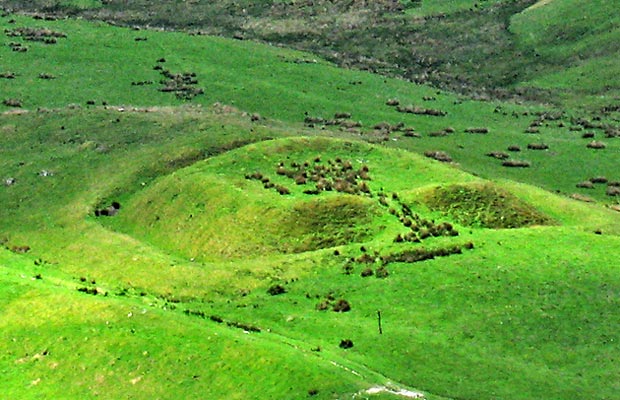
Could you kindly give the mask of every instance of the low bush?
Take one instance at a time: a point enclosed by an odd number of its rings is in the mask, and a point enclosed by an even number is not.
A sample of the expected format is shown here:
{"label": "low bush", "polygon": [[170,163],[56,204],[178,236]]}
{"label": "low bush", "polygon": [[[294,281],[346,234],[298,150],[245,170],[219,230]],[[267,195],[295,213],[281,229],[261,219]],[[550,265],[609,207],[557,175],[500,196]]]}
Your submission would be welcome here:
{"label": "low bush", "polygon": [[11,98],[3,100],[3,104],[8,107],[21,108],[23,105],[23,101],[19,99]]}
{"label": "low bush", "polygon": [[287,291],[285,287],[279,284],[275,284],[275,285],[270,286],[268,290],[267,289],[267,293],[273,296],[278,295],[280,295],[286,293]]}
{"label": "low bush", "polygon": [[449,154],[443,151],[426,151],[424,154],[426,157],[434,159],[441,162],[452,162],[452,159]]}
{"label": "low bush", "polygon": [[348,312],[351,310],[351,306],[349,302],[348,301],[344,299],[340,299],[332,306],[332,310],[335,312]]}
{"label": "low bush", "polygon": [[604,149],[608,146],[603,142],[599,141],[590,141],[586,146],[587,148],[596,149]]}
{"label": "low bush", "polygon": [[508,167],[519,168],[527,168],[531,166],[530,162],[521,160],[507,160],[502,163],[502,166]]}
{"label": "low bush", "polygon": [[376,277],[381,279],[386,278],[389,276],[389,272],[385,266],[382,266],[376,269],[375,274]]}

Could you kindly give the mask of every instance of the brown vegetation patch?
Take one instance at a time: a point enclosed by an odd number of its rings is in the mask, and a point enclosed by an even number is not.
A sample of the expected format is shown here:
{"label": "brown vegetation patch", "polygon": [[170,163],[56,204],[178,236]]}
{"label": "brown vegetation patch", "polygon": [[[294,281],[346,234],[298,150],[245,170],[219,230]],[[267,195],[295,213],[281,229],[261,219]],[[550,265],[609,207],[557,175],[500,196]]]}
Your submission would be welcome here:
{"label": "brown vegetation patch", "polygon": [[21,108],[23,105],[23,101],[19,99],[11,98],[3,100],[3,104],[8,107],[10,107]]}
{"label": "brown vegetation patch", "polygon": [[424,155],[429,158],[431,158],[441,162],[451,162],[453,161],[449,154],[443,151],[432,151],[428,150],[430,151],[425,151]]}
{"label": "brown vegetation patch", "polygon": [[609,126],[605,128],[605,137],[608,138],[616,138],[620,137],[620,127],[614,126]]}
{"label": "brown vegetation patch", "polygon": [[14,245],[7,248],[11,251],[11,252],[19,254],[23,254],[27,253],[31,250],[30,246],[26,245]]}
{"label": "brown vegetation patch", "polygon": [[267,289],[267,293],[273,296],[280,295],[286,293],[287,291],[285,287],[279,284],[275,284],[275,285],[270,286],[268,290]]}
{"label": "brown vegetation patch", "polygon": [[579,201],[591,203],[596,201],[592,198],[591,197],[576,193],[570,195],[570,198]]}
{"label": "brown vegetation patch", "polygon": [[549,146],[547,144],[543,143],[531,143],[527,145],[527,148],[531,150],[548,150],[549,148]]}
{"label": "brown vegetation patch", "polygon": [[304,119],[304,124],[309,127],[313,128],[318,125],[325,126],[338,126],[342,130],[351,130],[362,127],[362,123],[358,121],[351,120],[351,114],[347,112],[340,112],[335,114],[333,119],[327,119],[317,116],[306,116]]}
{"label": "brown vegetation patch", "polygon": [[608,182],[608,178],[607,178],[604,176],[596,176],[591,178],[590,177],[589,181],[595,184],[605,184]]}
{"label": "brown vegetation patch", "polygon": [[412,128],[408,128],[408,129],[403,130],[403,137],[421,138],[422,136],[418,133]]}
{"label": "brown vegetation patch", "polygon": [[493,158],[497,159],[502,160],[506,159],[510,157],[508,153],[498,151],[495,151],[491,152],[486,154],[486,155]]}
{"label": "brown vegetation patch", "polygon": [[177,98],[183,100],[190,100],[199,95],[204,94],[204,90],[198,87],[198,80],[195,72],[173,73],[165,69],[159,64],[154,67],[154,69],[159,70],[163,78],[159,83],[163,85],[158,91],[174,93]]}
{"label": "brown vegetation patch", "polygon": [[604,149],[606,148],[606,144],[604,142],[598,141],[591,141],[587,145],[586,144],[587,148],[596,149]]}
{"label": "brown vegetation patch", "polygon": [[435,109],[427,108],[411,105],[405,106],[397,106],[396,109],[398,112],[405,113],[420,115],[437,116],[445,116],[448,114],[446,111]]}
{"label": "brown vegetation patch", "polygon": [[112,217],[110,216],[115,216],[121,208],[120,202],[114,201],[109,205],[110,206],[95,209],[94,214],[97,217],[105,216]]}
{"label": "brown vegetation patch", "polygon": [[[445,257],[457,254],[462,254],[462,246],[455,245],[453,246],[445,247],[434,249],[417,248],[387,255],[382,257],[382,262],[385,264],[397,262],[402,263],[415,263],[433,259],[439,257]],[[472,249],[473,248],[473,244],[466,247]]]}
{"label": "brown vegetation patch", "polygon": [[584,181],[583,181],[576,184],[576,187],[581,188],[589,189],[593,189],[594,187],[594,183],[588,180]]}
{"label": "brown vegetation patch", "polygon": [[616,196],[620,196],[620,187],[614,186],[608,186],[606,190],[606,195],[614,197]]}
{"label": "brown vegetation patch", "polygon": [[61,32],[55,31],[45,28],[41,28],[19,27],[20,28],[8,29],[5,30],[5,34],[10,37],[20,37],[28,41],[34,41],[41,42],[47,44],[53,44],[57,43],[57,39],[61,38],[65,38],[68,36]]}
{"label": "brown vegetation patch", "polygon": [[485,127],[469,127],[471,128],[466,128],[465,131],[467,133],[483,134],[487,134],[490,132],[489,128]]}
{"label": "brown vegetation patch", "polygon": [[[313,161],[298,162],[294,161],[290,162],[279,161],[275,171],[277,175],[286,177],[294,181],[296,185],[302,186],[311,184],[315,185],[313,189],[305,189],[303,192],[307,194],[315,195],[325,191],[335,191],[350,194],[371,196],[371,189],[367,182],[371,180],[368,166],[364,164],[359,167],[354,168],[352,160],[343,159],[338,157],[332,160],[323,161],[320,157],[316,157]],[[259,179],[250,175],[245,177],[249,179]]]}
{"label": "brown vegetation patch", "polygon": [[334,303],[331,309],[335,312],[348,312],[351,310],[351,306],[349,302],[344,299],[340,299]]}
{"label": "brown vegetation patch", "polygon": [[508,167],[519,168],[527,168],[531,166],[531,163],[527,161],[521,160],[507,160],[502,163],[502,166]]}

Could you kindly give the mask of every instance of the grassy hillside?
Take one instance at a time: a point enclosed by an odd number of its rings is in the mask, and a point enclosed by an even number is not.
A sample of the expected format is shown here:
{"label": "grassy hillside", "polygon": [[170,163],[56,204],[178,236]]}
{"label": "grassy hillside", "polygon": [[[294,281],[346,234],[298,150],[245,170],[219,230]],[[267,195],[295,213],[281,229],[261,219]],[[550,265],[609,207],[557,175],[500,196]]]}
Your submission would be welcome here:
{"label": "grassy hillside", "polygon": [[0,5],[6,9],[42,12],[54,15],[69,15],[109,21],[127,26],[154,26],[264,41],[314,52],[341,66],[369,70],[402,77],[482,98],[519,98],[593,111],[616,102],[618,81],[613,61],[617,56],[618,28],[612,3],[601,1],[538,1],[533,0],[453,1],[422,0],[361,2],[325,1],[195,2],[156,1],[56,2],[34,0],[28,2],[1,0]]}
{"label": "grassy hillside", "polygon": [[[181,112],[123,113],[124,122],[136,127],[149,121],[176,121],[178,136],[174,139],[150,131],[151,144],[114,146],[102,156],[92,148],[67,154],[63,165],[76,165],[44,178],[33,174],[30,182],[2,189],[6,204],[22,199],[2,220],[8,249],[31,246],[26,256],[3,252],[6,321],[17,321],[3,332],[17,340],[7,342],[3,365],[19,364],[21,373],[11,378],[11,388],[21,397],[56,394],[61,381],[82,382],[69,397],[95,395],[114,398],[119,389],[140,398],[196,391],[208,380],[210,394],[217,398],[227,397],[235,384],[239,398],[264,398],[267,385],[277,397],[284,393],[300,399],[316,391],[318,398],[345,397],[377,385],[421,388],[430,394],[451,398],[510,396],[571,398],[578,394],[611,395],[614,353],[607,345],[614,337],[617,278],[609,248],[618,247],[617,215],[600,208],[555,197],[528,187],[504,187],[551,219],[552,226],[500,231],[451,223],[460,234],[425,238],[419,243],[394,241],[411,230],[400,220],[408,205],[417,224],[452,222],[455,216],[428,209],[426,194],[437,186],[480,181],[458,170],[399,151],[330,139],[274,139],[212,158],[151,181],[154,163],[183,143],[188,154],[231,138],[226,132],[249,129],[247,120],[188,109]],[[296,254],[234,254],[223,259],[211,242],[239,240],[235,229],[209,231],[211,222],[242,211],[253,214],[261,226],[280,223],[280,229],[271,231],[285,240],[296,237],[298,221],[282,225],[281,213],[298,205],[358,198],[378,210],[366,236],[336,247]],[[339,158],[368,166],[371,196],[336,192],[302,193],[314,184],[295,185],[291,178],[277,174],[278,163],[311,162],[319,155],[324,165]],[[21,326],[35,323],[50,314],[77,319],[74,324],[57,325],[45,318],[46,334],[30,342]],[[281,195],[244,175],[258,171],[291,188],[291,195]],[[74,345],[50,342],[50,329],[71,343],[86,334],[95,344],[76,355]],[[89,116],[100,121],[108,112],[72,111],[57,115],[69,124]],[[295,367],[282,375],[271,374],[269,365],[304,363],[299,372],[316,378],[296,379]],[[207,229],[206,255],[192,253],[181,244],[201,241],[197,229]],[[108,205],[114,199],[123,204],[117,216],[93,217],[94,210]],[[152,215],[166,215],[165,226],[146,232]],[[232,192],[248,200],[237,210],[223,194]],[[101,141],[111,133],[92,124],[91,141]],[[247,351],[255,352],[265,366],[246,367]],[[329,310],[343,299],[352,307],[350,312],[339,313]],[[78,306],[98,310],[70,317],[64,314]],[[37,114],[14,116],[25,126],[38,120]],[[219,338],[217,343],[205,342],[203,323]],[[209,136],[193,131],[197,123],[214,126]],[[187,180],[194,188],[180,191],[171,208],[169,198]],[[377,334],[376,310],[382,310],[384,334]],[[355,345],[347,351],[337,346],[346,338]],[[78,365],[79,378],[60,365]],[[177,169],[168,164],[156,173],[163,176]],[[193,227],[187,209],[202,220]],[[236,327],[262,330],[246,336]],[[591,391],[582,392],[584,381],[595,382]],[[411,264],[411,260],[432,255],[435,259]],[[344,372],[346,380],[332,374],[331,367]],[[276,126],[264,128],[273,136],[280,132]],[[141,366],[143,356],[158,362]],[[173,377],[163,365],[176,365]],[[90,364],[75,358],[88,353]],[[569,352],[576,354],[568,359],[554,356]],[[204,195],[215,188],[221,193],[214,197]],[[338,238],[338,231],[324,230],[320,231]],[[265,375],[260,384],[244,385]],[[448,255],[458,245],[462,254]],[[53,148],[41,148],[43,156]],[[115,376],[125,377],[120,386]],[[263,210],[283,210],[275,214]]]}
{"label": "grassy hillside", "polygon": [[[66,35],[54,44],[26,40],[22,37],[5,37],[30,48],[27,52],[14,52],[7,46],[0,49],[7,62],[4,73],[15,78],[0,79],[3,100],[18,100],[22,107],[0,105],[0,109],[12,111],[71,106],[88,109],[107,104],[117,110],[125,106],[172,106],[189,103],[208,105],[218,102],[252,113],[258,113],[257,118],[270,118],[298,124],[309,119],[317,127],[346,131],[345,135],[358,135],[369,142],[381,142],[421,153],[429,151],[444,151],[465,168],[484,177],[501,177],[531,183],[569,195],[575,192],[599,200],[612,201],[606,183],[577,188],[577,184],[602,175],[611,183],[620,180],[615,167],[616,139],[618,128],[615,112],[599,113],[594,116],[497,103],[471,101],[421,85],[412,85],[401,80],[389,79],[363,72],[342,71],[310,54],[277,49],[252,43],[174,33],[130,30],[72,20],[44,21],[8,16],[0,20],[7,31],[23,28],[46,29]],[[502,168],[502,161],[488,154],[530,163],[530,168]],[[120,115],[107,120],[114,130],[123,129]],[[88,134],[76,127],[69,130],[82,137],[72,139],[83,143]],[[399,99],[401,112],[385,104],[387,99]],[[333,118],[336,113],[352,114],[350,120],[337,121]],[[486,128],[487,134],[466,133],[467,128]],[[427,110],[441,112],[444,116],[411,114]],[[607,148],[594,150],[586,147],[593,142]],[[18,174],[14,165],[4,174]],[[165,71],[178,78],[167,78],[162,75]],[[76,54],[74,48],[89,49]],[[43,79],[45,73],[55,79]],[[198,82],[185,84],[182,79]],[[64,125],[60,121],[54,132]],[[59,133],[66,138],[69,132]],[[522,150],[510,152],[509,148]]]}
{"label": "grassy hillside", "polygon": [[[428,82],[445,88],[482,96],[515,96],[514,91],[506,89],[514,81],[514,45],[507,29],[509,18],[535,2],[531,0],[481,2],[467,1],[450,2],[424,1],[401,4],[393,0],[369,2],[325,1],[282,2],[278,1],[245,2],[231,1],[181,3],[174,1],[109,1],[89,7],[72,1],[62,2],[34,1],[25,3],[9,0],[1,0],[0,5],[10,10],[42,11],[56,15],[77,15],[92,19],[112,21],[127,26],[155,26],[265,41],[318,53],[341,66],[348,66],[401,76],[420,82]],[[540,93],[529,91],[528,96],[540,97]],[[485,61],[494,58],[492,69]]]}
{"label": "grassy hillside", "polygon": [[[6,45],[0,48],[2,102],[0,106],[0,244],[0,369],[7,379],[2,391],[12,398],[223,398],[520,399],[617,398],[620,275],[614,262],[620,246],[620,214],[611,208],[617,205],[617,111],[588,112],[467,99],[435,88],[358,71],[340,69],[315,55],[244,41],[153,30],[133,30],[75,19],[49,20],[7,14],[0,19]],[[449,12],[459,16],[508,14],[505,2],[481,2],[475,10],[468,2],[453,2]],[[93,6],[103,12],[119,3],[80,2],[79,11],[68,2],[47,11],[93,14]],[[430,1],[402,13],[411,19],[436,14]],[[531,8],[512,20],[516,28],[544,7],[554,3]],[[520,43],[525,48],[538,46],[546,40],[542,33]],[[271,3],[263,2],[248,10],[258,16]],[[267,8],[271,13],[287,11],[288,3]],[[389,2],[376,2],[388,17]]]}
{"label": "grassy hillside", "polygon": [[534,52],[541,61],[537,66],[529,71],[527,80],[522,85],[529,85],[552,90],[571,107],[589,104],[601,107],[617,103],[619,89],[617,64],[612,61],[616,59],[619,51],[618,42],[620,35],[620,20],[615,12],[612,3],[603,1],[542,1],[512,18],[511,31],[516,34],[518,46],[525,52]]}
{"label": "grassy hillside", "polygon": [[0,368],[5,376],[3,394],[11,398],[145,398],[196,398],[200,397],[245,399],[281,397],[304,398],[314,390],[326,398],[354,393],[370,383],[385,383],[376,375],[356,376],[330,363],[330,355],[317,355],[290,342],[263,334],[246,335],[242,329],[230,328],[212,321],[186,317],[183,313],[165,311],[154,298],[129,299],[112,294],[93,296],[76,291],[78,279],[69,279],[47,268],[33,268],[31,264],[3,250],[0,256],[2,307]]}

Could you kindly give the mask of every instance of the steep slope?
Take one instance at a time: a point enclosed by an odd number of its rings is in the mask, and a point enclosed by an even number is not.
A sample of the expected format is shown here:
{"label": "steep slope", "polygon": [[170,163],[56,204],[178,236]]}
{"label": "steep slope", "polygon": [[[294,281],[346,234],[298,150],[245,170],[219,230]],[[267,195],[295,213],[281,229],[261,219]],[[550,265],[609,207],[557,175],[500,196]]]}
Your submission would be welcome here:
{"label": "steep slope", "polygon": [[521,85],[551,90],[569,106],[582,106],[586,104],[601,107],[615,104],[620,89],[619,72],[616,60],[619,52],[620,22],[613,3],[593,0],[591,1],[541,1],[512,18],[510,28],[516,37],[519,48],[526,54],[534,54],[538,61],[527,69],[526,79]]}

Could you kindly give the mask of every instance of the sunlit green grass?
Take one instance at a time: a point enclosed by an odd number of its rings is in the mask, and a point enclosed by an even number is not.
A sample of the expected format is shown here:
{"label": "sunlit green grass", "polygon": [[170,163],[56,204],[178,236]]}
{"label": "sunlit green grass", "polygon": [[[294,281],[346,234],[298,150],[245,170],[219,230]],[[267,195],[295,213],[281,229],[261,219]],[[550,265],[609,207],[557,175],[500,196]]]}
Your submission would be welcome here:
{"label": "sunlit green grass", "polygon": [[[563,121],[565,128],[557,128],[558,122],[549,122],[541,128],[541,135],[528,135],[523,132],[536,117],[522,114],[542,111],[542,107],[525,107],[508,104],[468,101],[427,87],[356,71],[342,71],[308,54],[279,49],[254,43],[176,33],[144,30],[138,31],[75,20],[34,21],[18,16],[16,24],[7,24],[8,17],[0,20],[8,28],[23,25],[45,27],[64,32],[69,36],[54,45],[26,42],[31,48],[27,53],[12,53],[9,47],[0,47],[0,51],[8,62],[4,68],[17,74],[16,79],[0,79],[0,88],[4,97],[22,99],[26,109],[61,107],[74,104],[87,109],[91,100],[99,107],[105,102],[116,107],[147,106],[176,106],[184,103],[172,94],[158,91],[160,74],[152,68],[161,65],[173,72],[196,72],[199,84],[206,94],[198,96],[191,102],[208,106],[216,102],[231,105],[245,112],[257,112],[264,117],[300,124],[306,116],[332,118],[336,112],[350,112],[353,120],[362,122],[361,135],[368,140],[377,140],[372,128],[378,122],[403,123],[421,133],[422,139],[403,138],[398,132],[388,136],[390,145],[422,153],[427,150],[445,150],[467,170],[489,178],[499,177],[536,184],[550,190],[558,190],[568,195],[577,191],[599,200],[614,201],[604,194],[604,189],[591,191],[575,188],[576,183],[594,176],[604,175],[613,180],[619,179],[614,168],[617,143],[609,141],[607,150],[593,151],[585,148],[587,141],[582,140],[579,133],[568,131],[569,119],[577,115],[569,111]],[[547,142],[551,148],[548,152],[525,151],[511,156],[533,163],[530,169],[509,169],[484,154],[493,151],[505,151],[508,146],[516,144],[524,148],[531,142]],[[409,104],[447,111],[446,117],[433,117],[399,113],[384,104],[388,98],[398,98],[403,106]],[[462,133],[468,127],[489,127],[491,134],[475,135]],[[428,137],[432,133],[450,127],[457,132],[446,137]],[[55,75],[55,80],[41,80],[38,75],[45,72]],[[153,85],[135,86],[131,82],[153,81]],[[294,61],[316,59],[317,63],[298,63]],[[139,131],[144,124],[124,132],[129,137],[132,129]],[[613,124],[613,118],[602,119],[604,123]],[[136,37],[147,37],[147,41],[134,41]],[[602,130],[596,130],[597,139],[603,136]],[[76,129],[86,139],[89,133]],[[108,121],[114,127],[115,116]],[[156,63],[162,56],[166,63]],[[138,139],[124,138],[127,143]],[[436,100],[423,101],[424,97]]]}
{"label": "sunlit green grass", "polygon": [[55,278],[56,272],[45,270],[41,279],[35,280],[25,275],[33,269],[3,251],[0,255],[0,292],[3,300],[2,305],[0,370],[4,377],[3,395],[12,398],[119,398],[129,396],[133,398],[231,398],[239,399],[280,397],[305,398],[309,390],[317,390],[320,398],[330,398],[334,395],[350,395],[368,386],[368,382],[384,383],[380,378],[355,376],[329,362],[330,356],[317,355],[308,350],[282,345],[281,341],[267,333],[247,335],[242,330],[230,328],[211,321],[187,317],[180,313],[162,310],[154,299],[130,300],[112,295],[95,297],[77,292],[75,288],[83,284],[78,281],[68,282]]}
{"label": "sunlit green grass", "polygon": [[[183,355],[166,362],[192,374],[190,381],[170,377],[163,364],[165,349],[188,348],[203,334],[193,333],[202,319],[181,315],[185,308],[260,327],[277,335],[256,344],[258,355],[266,345],[281,357],[289,357],[279,347],[292,340],[305,351],[321,347],[321,356],[355,369],[363,365],[392,380],[450,398],[546,397],[570,398],[580,394],[599,395],[615,391],[609,380],[615,355],[605,344],[613,338],[618,285],[613,269],[613,254],[606,249],[618,247],[618,237],[592,233],[604,222],[617,227],[617,214],[566,200],[530,188],[506,186],[563,222],[565,226],[499,231],[460,227],[461,237],[434,239],[422,245],[430,248],[473,240],[476,248],[463,254],[417,264],[390,264],[388,278],[360,277],[361,265],[355,266],[351,276],[342,272],[347,258],[360,256],[359,243],[340,247],[341,256],[333,256],[333,249],[296,255],[246,256],[232,262],[191,262],[190,255],[167,245],[107,230],[86,214],[92,212],[97,196],[85,196],[92,187],[76,183],[66,195],[70,205],[48,202],[46,230],[35,230],[24,222],[29,215],[16,213],[15,228],[4,227],[11,244],[30,244],[33,249],[23,264],[42,257],[46,262],[40,268],[20,266],[20,256],[6,258],[26,275],[27,286],[14,290],[15,273],[13,269],[4,315],[11,321],[41,302],[65,305],[49,314],[70,315],[65,296],[80,285],[81,275],[109,291],[110,300],[74,292],[70,297],[76,302],[86,299],[90,317],[75,328],[54,328],[72,340],[89,332],[96,344],[93,364],[108,366],[95,369],[115,376],[115,364],[106,364],[117,345],[137,350],[121,352],[128,360],[121,372],[127,382],[114,390],[134,390],[132,380],[147,374],[134,372],[143,351],[158,355],[158,363],[139,369],[153,375],[150,395],[202,388],[192,375],[213,376],[212,395],[218,397],[235,382],[244,382],[252,376],[240,372],[247,367],[236,357],[221,379],[207,371],[229,364],[223,353],[232,351],[229,345],[215,352],[218,358],[193,358],[182,365]],[[157,186],[166,179],[191,179],[199,173],[219,177],[223,190],[239,191],[273,206],[283,201],[242,178],[244,171],[267,170],[287,155],[289,161],[316,157],[345,157],[369,163],[373,190],[397,191],[419,213],[434,215],[418,202],[418,189],[430,184],[477,181],[458,170],[398,151],[322,139],[284,139],[240,149],[184,169],[164,179],[133,189],[129,165],[106,176],[108,190],[118,184],[127,185],[127,193],[118,192],[124,204],[131,205],[132,197],[152,190],[167,190],[173,186]],[[353,311],[343,314],[315,310],[316,305],[329,294],[351,301]],[[174,310],[141,324],[123,318],[146,307],[150,316],[153,305]],[[388,236],[379,235],[364,245],[383,254],[400,249]],[[21,387],[19,379],[35,382],[44,372],[26,363],[11,387]],[[15,344],[7,348],[19,360],[49,343],[37,341],[28,348]],[[50,294],[40,294],[29,285],[44,285],[56,275],[62,284]],[[121,214],[140,211],[129,206],[110,222],[119,228],[132,217]],[[266,291],[273,283],[283,283],[289,292],[272,298]],[[78,382],[98,376],[84,362],[75,362],[82,372]],[[215,200],[213,215],[228,213],[226,196]],[[223,241],[236,240],[234,231],[221,230],[209,233]],[[180,333],[156,334],[161,324],[177,324]],[[383,311],[384,335],[377,334],[376,310]],[[346,352],[337,347],[345,337],[353,340],[355,347]],[[54,395],[58,381],[51,377],[52,387],[33,385]],[[171,227],[186,220],[183,214],[169,216]],[[374,223],[389,224],[393,233],[399,223],[387,217]],[[185,191],[177,200],[191,205],[193,193]],[[127,114],[126,119],[156,118],[156,114]],[[148,146],[132,151],[148,162]],[[333,390],[352,393],[357,390],[340,383]],[[107,378],[88,390],[107,390]],[[581,388],[586,380],[599,383],[584,393]],[[228,337],[229,328],[216,326],[215,333]],[[187,134],[185,142],[196,147],[197,136]],[[168,206],[167,200],[152,206],[152,213]],[[263,212],[259,217],[267,224],[276,216]],[[297,190],[287,202],[302,200],[304,195]],[[89,396],[92,392],[78,389],[69,396]],[[280,234],[283,238],[295,227],[282,225]],[[274,394],[299,390],[274,386]],[[185,118],[215,118],[204,112]],[[61,346],[59,358],[73,362]],[[24,335],[15,326],[10,332],[18,338]],[[263,355],[268,366],[279,361]],[[70,207],[78,214],[57,213]],[[26,320],[36,324],[38,311]],[[368,386],[377,381],[364,374]],[[254,395],[242,388],[240,397]],[[193,179],[198,191],[203,181]],[[565,360],[556,354],[574,354]],[[597,357],[596,368],[590,368],[592,359]],[[39,272],[43,280],[30,280]],[[101,198],[112,199],[97,189]],[[55,330],[46,327],[46,337]],[[596,329],[583,329],[591,323]],[[283,379],[293,379],[289,372]]]}
{"label": "sunlit green grass", "polygon": [[[537,108],[465,100],[425,87],[354,71],[341,71],[326,63],[290,63],[310,55],[250,43],[172,33],[128,30],[77,21],[39,22],[18,16],[16,26],[35,24],[68,33],[57,45],[29,44],[30,52],[17,54],[0,47],[5,69],[17,72],[16,80],[0,80],[3,96],[22,98],[28,113],[0,115],[0,178],[15,177],[15,185],[0,187],[0,239],[6,247],[30,246],[25,255],[0,248],[0,369],[6,377],[2,392],[11,398],[306,398],[316,389],[316,398],[363,398],[365,388],[389,384],[426,391],[429,399],[614,398],[618,392],[617,335],[620,280],[614,264],[619,244],[620,215],[599,204],[587,204],[549,193],[539,187],[572,193],[576,182],[601,174],[616,180],[617,143],[610,139],[604,151],[585,149],[586,140],[551,121],[539,134],[524,134]],[[466,226],[424,205],[424,193],[440,184],[488,184],[511,193],[554,221],[554,225],[505,230]],[[324,192],[314,197],[275,172],[278,163],[311,161],[319,155],[324,162],[338,157],[369,166],[371,198]],[[387,209],[400,207],[392,194],[425,218],[453,223],[460,236],[431,238],[420,244],[394,243],[393,238],[405,228]],[[389,262],[387,278],[360,277],[363,268],[378,269],[380,261],[343,268],[364,253],[380,256],[420,247],[436,249],[473,242],[474,248],[463,253],[410,264]],[[132,80],[159,79],[152,67],[161,56],[173,72],[194,71],[206,92],[188,105],[153,85],[131,86]],[[336,111],[350,112],[363,123],[362,134],[301,126],[305,113],[330,119]],[[377,138],[370,127],[380,120],[414,126],[423,138],[406,138],[395,132],[384,145],[370,145],[359,140]],[[513,157],[532,161],[531,169],[518,170],[501,167],[501,162],[484,154],[517,144],[524,149]],[[389,98],[448,111],[445,117],[402,115],[383,103]],[[244,176],[259,171],[293,192],[283,197]],[[351,302],[351,312],[317,311],[316,305],[331,296]],[[455,158],[455,165],[445,165],[418,155],[427,150],[446,150]],[[210,315],[261,328],[261,333],[250,333],[209,320]],[[96,218],[93,211],[116,201],[123,205],[118,216]],[[604,186],[580,192],[605,201]],[[456,132],[444,137],[430,137],[428,133],[451,126]],[[464,133],[465,127],[489,126],[487,135]],[[547,142],[549,151],[526,150],[532,142]],[[76,291],[79,287],[100,288],[97,297]],[[274,297],[267,290],[277,283],[287,291]],[[345,351],[338,346],[342,339],[352,339],[354,347]],[[56,80],[37,80],[40,72],[54,73]],[[267,118],[252,122],[246,112],[257,112]],[[388,207],[380,205],[378,192],[387,194]],[[377,311],[382,313],[383,333],[378,332]],[[315,246],[290,246],[311,238]],[[346,222],[362,233],[349,236]],[[216,100],[239,109],[210,105]],[[204,312],[205,317],[186,315],[185,311]],[[72,102],[81,105],[77,110],[63,108]],[[318,229],[314,218],[327,222]],[[103,110],[102,100],[115,107]]]}

